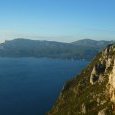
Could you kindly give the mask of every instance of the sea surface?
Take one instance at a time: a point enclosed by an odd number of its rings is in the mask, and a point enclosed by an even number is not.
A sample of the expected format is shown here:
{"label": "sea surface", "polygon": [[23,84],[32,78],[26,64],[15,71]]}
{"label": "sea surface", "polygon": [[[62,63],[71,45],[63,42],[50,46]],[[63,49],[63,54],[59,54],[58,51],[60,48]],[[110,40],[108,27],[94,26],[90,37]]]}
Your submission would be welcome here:
{"label": "sea surface", "polygon": [[50,110],[52,106],[55,102],[63,86],[66,82],[68,80],[72,78],[78,74],[82,69],[86,67],[86,66],[89,62],[88,61],[72,60],[64,60],[56,59],[40,58],[42,59],[34,58],[0,58],[0,115],[43,115]]}

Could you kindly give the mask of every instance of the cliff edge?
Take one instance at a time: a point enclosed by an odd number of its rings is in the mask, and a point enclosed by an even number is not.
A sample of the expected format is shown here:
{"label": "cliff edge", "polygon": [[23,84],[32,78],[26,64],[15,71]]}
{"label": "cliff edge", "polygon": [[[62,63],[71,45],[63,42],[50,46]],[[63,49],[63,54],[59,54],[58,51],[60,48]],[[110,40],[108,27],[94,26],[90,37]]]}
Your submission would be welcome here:
{"label": "cliff edge", "polygon": [[92,115],[114,115],[115,113],[115,45],[111,44],[112,45],[108,45],[103,51],[99,53],[87,67],[87,68],[82,71],[79,75],[70,81],[68,81],[66,85],[64,87],[60,95],[55,104],[51,110],[48,114],[49,115]]}

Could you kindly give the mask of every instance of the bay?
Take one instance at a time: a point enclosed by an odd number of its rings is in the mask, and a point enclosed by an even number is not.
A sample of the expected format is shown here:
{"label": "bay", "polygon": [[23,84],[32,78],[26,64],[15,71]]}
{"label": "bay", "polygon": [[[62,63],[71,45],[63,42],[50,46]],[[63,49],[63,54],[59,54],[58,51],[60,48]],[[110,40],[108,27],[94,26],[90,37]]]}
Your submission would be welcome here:
{"label": "bay", "polygon": [[59,59],[37,58],[0,58],[0,115],[43,115],[50,110],[52,106],[55,102],[63,86],[66,82],[68,80],[69,80],[78,74],[82,69],[86,67],[86,66],[89,62],[88,61],[76,60],[63,60]]}

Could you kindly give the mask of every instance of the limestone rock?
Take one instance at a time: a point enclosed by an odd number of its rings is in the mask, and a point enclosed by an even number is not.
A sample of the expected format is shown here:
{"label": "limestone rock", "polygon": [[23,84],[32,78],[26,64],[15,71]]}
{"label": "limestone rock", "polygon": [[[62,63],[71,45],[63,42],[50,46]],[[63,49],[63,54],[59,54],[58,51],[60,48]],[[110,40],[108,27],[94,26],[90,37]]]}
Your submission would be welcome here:
{"label": "limestone rock", "polygon": [[[82,71],[80,75],[79,75],[75,78],[69,81],[64,87],[62,91],[61,95],[58,99],[55,105],[49,113],[49,115],[68,115],[68,113],[71,115],[114,115],[115,111],[115,45],[110,45],[106,48],[96,56],[96,58],[89,64],[87,68]],[[56,109],[58,106],[58,110]]]}
{"label": "limestone rock", "polygon": [[82,105],[82,111],[81,109],[82,114],[86,114],[86,107],[84,103]]}
{"label": "limestone rock", "polygon": [[98,115],[108,115],[106,113],[106,109],[102,109],[104,110],[100,110],[98,113]]}

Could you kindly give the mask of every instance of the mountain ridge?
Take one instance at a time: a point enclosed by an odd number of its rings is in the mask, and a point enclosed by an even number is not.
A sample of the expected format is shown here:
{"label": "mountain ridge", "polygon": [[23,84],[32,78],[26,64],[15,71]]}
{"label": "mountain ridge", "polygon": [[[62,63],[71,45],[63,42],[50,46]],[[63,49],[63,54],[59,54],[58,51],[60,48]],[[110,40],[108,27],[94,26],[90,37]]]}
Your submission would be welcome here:
{"label": "mountain ridge", "polygon": [[[80,41],[80,40],[76,43],[68,43],[52,41],[40,40],[33,40],[21,38],[19,38],[12,40],[8,40],[3,43],[0,44],[0,57],[39,57],[37,58],[42,57],[54,58],[67,59],[91,59],[102,49],[112,42],[114,41],[104,41],[103,44],[95,45],[93,45],[96,44],[94,42],[98,42],[94,40],[89,40],[93,42],[93,44],[91,44],[92,42],[90,42],[85,39]],[[83,41],[84,41],[85,44],[83,44]],[[98,43],[100,43],[99,40]]]}
{"label": "mountain ridge", "polygon": [[99,40],[86,39],[81,39],[83,40],[80,40],[72,42],[73,44],[80,45],[86,45],[87,46],[88,45],[97,47],[105,44],[107,45],[109,41],[109,44],[113,43],[115,41],[111,40],[112,41],[101,40],[97,41]]}

